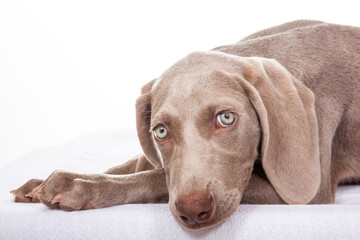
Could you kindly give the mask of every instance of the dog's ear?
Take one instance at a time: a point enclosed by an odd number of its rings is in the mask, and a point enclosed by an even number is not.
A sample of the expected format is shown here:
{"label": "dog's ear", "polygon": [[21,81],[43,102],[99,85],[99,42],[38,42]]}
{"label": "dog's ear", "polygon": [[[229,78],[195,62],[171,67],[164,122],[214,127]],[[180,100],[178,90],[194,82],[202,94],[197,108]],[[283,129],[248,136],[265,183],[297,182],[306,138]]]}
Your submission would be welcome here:
{"label": "dog's ear", "polygon": [[240,81],[257,113],[259,118],[262,133],[261,146],[261,159],[263,168],[269,180],[282,199],[289,204],[305,204],[311,201],[316,194],[320,185],[321,177],[319,154],[318,129],[317,120],[314,103],[315,103],[315,98],[312,92],[302,83],[291,75],[281,64],[274,60],[258,58],[252,58],[246,65],[242,72],[242,77],[240,77]]}
{"label": "dog's ear", "polygon": [[136,104],[136,123],[138,135],[140,143],[145,155],[154,167],[159,168],[163,166],[160,160],[152,139],[152,133],[150,132],[151,116],[151,100],[152,94],[151,90],[153,85],[156,79],[151,81],[144,86],[143,87],[141,92],[141,96],[137,99]]}

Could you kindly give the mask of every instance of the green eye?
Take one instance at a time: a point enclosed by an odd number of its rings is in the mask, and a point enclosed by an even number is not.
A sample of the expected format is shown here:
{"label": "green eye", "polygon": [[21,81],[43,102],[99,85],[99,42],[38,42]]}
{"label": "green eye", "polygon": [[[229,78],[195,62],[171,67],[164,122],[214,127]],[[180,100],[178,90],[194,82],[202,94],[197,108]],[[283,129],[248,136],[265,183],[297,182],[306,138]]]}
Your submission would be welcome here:
{"label": "green eye", "polygon": [[162,125],[160,125],[156,127],[153,132],[154,132],[154,136],[159,140],[165,140],[168,136],[168,130]]}
{"label": "green eye", "polygon": [[217,115],[217,119],[218,125],[219,123],[221,127],[228,127],[232,125],[234,123],[235,119],[235,114],[232,112],[224,112]]}

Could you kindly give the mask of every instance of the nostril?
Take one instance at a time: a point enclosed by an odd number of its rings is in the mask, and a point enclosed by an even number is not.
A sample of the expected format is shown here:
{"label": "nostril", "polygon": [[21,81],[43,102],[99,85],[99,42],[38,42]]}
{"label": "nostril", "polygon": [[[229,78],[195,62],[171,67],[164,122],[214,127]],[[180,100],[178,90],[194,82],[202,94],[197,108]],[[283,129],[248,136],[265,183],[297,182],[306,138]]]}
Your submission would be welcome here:
{"label": "nostril", "polygon": [[181,220],[185,222],[186,223],[190,220],[188,218],[184,216],[180,216]]}
{"label": "nostril", "polygon": [[208,212],[202,212],[197,216],[200,217]]}
{"label": "nostril", "polygon": [[200,219],[206,217],[206,215],[209,213],[207,212],[202,212],[196,217]]}
{"label": "nostril", "polygon": [[196,216],[196,222],[200,223],[207,222],[211,219],[211,216],[213,212],[214,208],[214,200],[210,194],[210,198],[206,199],[202,204],[203,211],[202,211],[197,215]]}
{"label": "nostril", "polygon": [[199,215],[198,214],[196,218],[197,222],[205,222],[209,219],[210,215],[209,211],[205,212],[201,212]]}
{"label": "nostril", "polygon": [[188,218],[184,216],[179,216],[182,221],[186,224],[192,226],[197,224],[197,222],[191,218]]}

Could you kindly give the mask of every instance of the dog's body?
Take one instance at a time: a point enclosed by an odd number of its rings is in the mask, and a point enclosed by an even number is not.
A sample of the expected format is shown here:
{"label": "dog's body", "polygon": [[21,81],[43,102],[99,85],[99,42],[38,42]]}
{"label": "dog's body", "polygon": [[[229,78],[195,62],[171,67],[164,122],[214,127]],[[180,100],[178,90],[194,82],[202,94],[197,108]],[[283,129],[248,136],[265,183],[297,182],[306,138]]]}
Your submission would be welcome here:
{"label": "dog's body", "polygon": [[340,182],[351,181],[360,177],[360,28],[336,25],[315,21],[295,21],[256,33],[235,44],[219,47],[211,51],[194,53],[176,63],[159,78],[145,85],[137,102],[137,124],[139,137],[144,153],[121,166],[110,169],[105,174],[87,175],[56,171],[46,181],[32,180],[13,192],[19,202],[37,201],[33,194],[50,207],[59,207],[65,210],[90,209],[128,203],[169,202],[173,215],[182,225],[193,229],[210,226],[221,222],[231,214],[239,203],[268,204],[286,203],[291,204],[302,204],[311,203],[322,204],[334,202],[336,187]]}

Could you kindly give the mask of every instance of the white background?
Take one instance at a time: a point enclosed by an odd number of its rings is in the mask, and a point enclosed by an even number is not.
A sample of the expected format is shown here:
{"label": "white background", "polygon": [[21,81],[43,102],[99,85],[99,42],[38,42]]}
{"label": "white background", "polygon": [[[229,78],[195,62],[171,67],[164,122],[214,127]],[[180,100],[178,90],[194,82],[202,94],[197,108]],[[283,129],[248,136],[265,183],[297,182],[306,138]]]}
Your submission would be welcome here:
{"label": "white background", "polygon": [[0,0],[0,167],[32,150],[61,143],[83,134],[106,129],[135,128],[135,117],[134,104],[142,85],[158,76],[174,62],[191,52],[197,50],[207,50],[220,45],[232,43],[253,32],[292,20],[301,19],[314,19],[336,23],[360,26],[359,8],[355,1],[320,1],[310,0],[295,1],[257,0],[239,1],[184,1],[158,1],[154,0],[138,1],[117,1],[64,0],[60,1],[42,0]]}

